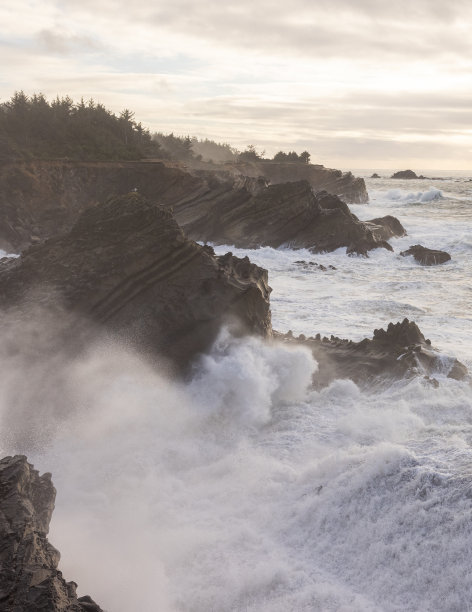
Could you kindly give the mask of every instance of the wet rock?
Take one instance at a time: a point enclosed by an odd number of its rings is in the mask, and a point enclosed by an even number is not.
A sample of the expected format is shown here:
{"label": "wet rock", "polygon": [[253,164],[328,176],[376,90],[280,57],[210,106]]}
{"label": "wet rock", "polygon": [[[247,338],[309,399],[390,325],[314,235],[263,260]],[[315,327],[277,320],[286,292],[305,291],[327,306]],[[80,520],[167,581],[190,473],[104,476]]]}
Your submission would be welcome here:
{"label": "wet rock", "polygon": [[443,251],[430,249],[419,245],[414,245],[407,250],[400,253],[401,256],[407,256],[412,255],[420,264],[428,266],[441,264],[450,260],[451,256],[447,252]]}
{"label": "wet rock", "polygon": [[251,263],[247,257],[242,259],[227,254],[217,258],[210,247],[203,247],[186,238],[168,209],[159,206],[135,192],[106,202],[85,211],[69,233],[49,240],[26,251],[19,258],[0,265],[0,306],[21,305],[26,310],[31,303],[50,308],[58,302],[69,312],[77,313],[124,338],[127,342],[152,354],[164,355],[180,369],[184,369],[196,354],[205,350],[211,345],[223,323],[236,320],[242,331],[268,337],[271,333],[268,276],[266,271]]}
{"label": "wet rock", "polygon": [[[319,365],[319,369],[314,380],[315,386],[323,387],[340,378],[349,378],[359,385],[368,386],[383,382],[416,376],[431,379],[431,384],[435,386],[434,380],[436,375],[444,369],[440,354],[431,347],[431,342],[427,340],[414,322],[405,319],[400,323],[390,323],[386,329],[375,329],[371,339],[366,338],[359,342],[342,339],[333,336],[329,339],[318,334],[302,343],[310,348]],[[462,380],[468,376],[467,368],[456,359],[451,359],[447,377]],[[290,342],[295,341],[274,331],[275,338]]]}
{"label": "wet rock", "polygon": [[377,173],[373,173],[370,178],[375,179],[377,179],[381,178]]}
{"label": "wet rock", "polygon": [[401,237],[407,235],[407,233],[405,229],[397,218],[389,215],[383,217],[370,220],[367,222],[373,234],[377,239],[386,241],[393,237]]}
{"label": "wet rock", "polygon": [[324,191],[314,194],[309,183],[304,181],[272,185],[255,194],[240,193],[237,199],[231,198],[217,202],[192,221],[183,219],[181,213],[178,217],[188,235],[195,240],[214,242],[220,244],[232,244],[240,248],[256,248],[262,246],[269,246],[276,248],[285,245],[295,249],[306,248],[315,253],[337,250],[335,249],[346,246],[348,254],[367,255],[368,251],[377,248],[393,249],[386,241],[376,238],[368,225],[359,221],[357,217],[351,213],[347,204],[337,197]]}
{"label": "wet rock", "polygon": [[41,476],[27,461],[26,457],[19,455],[0,459],[0,609],[6,612],[83,612],[88,611],[101,612],[101,608],[88,596],[78,599],[76,595],[76,582],[66,582],[58,568],[60,553],[48,541],[47,536],[54,505],[56,492],[51,480],[51,475],[47,473]]}

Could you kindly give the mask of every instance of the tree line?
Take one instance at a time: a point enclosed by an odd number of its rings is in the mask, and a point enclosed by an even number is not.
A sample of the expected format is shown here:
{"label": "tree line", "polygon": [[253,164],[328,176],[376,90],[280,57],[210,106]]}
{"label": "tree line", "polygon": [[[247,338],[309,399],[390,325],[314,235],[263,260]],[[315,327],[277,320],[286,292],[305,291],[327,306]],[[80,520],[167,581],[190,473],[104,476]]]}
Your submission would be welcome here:
{"label": "tree line", "polygon": [[212,163],[263,161],[310,163],[310,154],[306,151],[301,153],[280,151],[271,159],[264,157],[265,151],[259,153],[254,145],[249,145],[242,153],[227,143],[220,143],[207,139],[201,140],[194,137],[159,133],[152,134],[135,120],[133,111],[125,108],[118,116],[92,99],[75,103],[69,96],[56,98],[50,102],[41,93],[28,96],[22,91],[18,91],[9,100],[0,104],[0,160],[26,159],[117,160],[136,160],[144,158],[158,158],[186,162],[203,162]]}
{"label": "tree line", "polygon": [[53,159],[61,158],[79,160],[133,160],[149,156],[159,156],[160,148],[145,128],[134,119],[134,113],[126,108],[117,116],[99,103],[95,103],[92,99],[75,104],[70,97],[56,97],[52,102],[48,102],[42,93],[29,97],[21,91],[15,93],[9,101],[0,104],[0,159],[48,158]]}

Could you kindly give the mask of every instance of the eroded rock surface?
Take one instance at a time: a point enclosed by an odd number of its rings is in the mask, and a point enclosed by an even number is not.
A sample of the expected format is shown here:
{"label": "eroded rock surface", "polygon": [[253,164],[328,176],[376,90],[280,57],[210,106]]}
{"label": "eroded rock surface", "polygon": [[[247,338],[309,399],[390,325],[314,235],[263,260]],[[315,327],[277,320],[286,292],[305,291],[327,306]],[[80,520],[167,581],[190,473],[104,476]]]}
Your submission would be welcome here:
{"label": "eroded rock surface", "polygon": [[30,248],[17,259],[5,262],[0,267],[0,306],[32,303],[47,306],[58,301],[69,311],[76,312],[126,338],[127,342],[151,352],[164,355],[179,367],[185,367],[196,354],[207,349],[211,345],[223,323],[236,319],[244,331],[265,336],[271,335],[268,276],[266,271],[252,264],[248,258],[240,259],[229,254],[217,258],[210,247],[203,247],[186,238],[169,210],[135,193],[109,200],[85,211],[69,233]]}
{"label": "eroded rock surface", "polygon": [[258,162],[248,162],[233,164],[233,168],[246,176],[262,176],[268,179],[271,184],[294,182],[304,180],[308,182],[314,191],[325,191],[331,194],[339,196],[342,200],[348,203],[367,203],[369,199],[364,179],[355,176],[350,172],[343,172],[339,170],[326,168],[322,165],[284,162],[260,161]]}
{"label": "eroded rock surface", "polygon": [[403,171],[399,171],[393,174],[391,178],[396,179],[413,179],[424,178],[422,177],[418,177],[415,172],[409,169]]}
{"label": "eroded rock surface", "polygon": [[183,224],[186,232],[194,239],[222,244],[232,244],[241,248],[256,248],[260,246],[269,246],[275,248],[285,245],[295,248],[307,248],[315,253],[334,250],[341,247],[347,247],[347,253],[366,255],[368,251],[380,247],[392,250],[391,246],[384,240],[377,238],[368,224],[360,222],[356,216],[351,213],[348,206],[336,196],[323,192],[314,194],[308,181],[301,181],[271,185],[253,194],[241,192],[239,198],[220,201],[194,220]]}
{"label": "eroded rock surface", "polygon": [[426,339],[415,322],[405,319],[400,323],[390,323],[386,330],[382,329],[374,330],[373,337],[356,342],[331,336],[330,338],[325,337],[295,338],[290,334],[281,335],[275,332],[275,337],[284,341],[300,343],[310,348],[319,364],[319,370],[315,376],[314,383],[320,387],[325,386],[336,379],[347,378],[362,386],[369,385],[385,380],[400,379],[411,376],[421,376],[434,385],[434,377],[438,372],[459,380],[468,376],[467,368],[455,358],[445,361],[431,346],[431,342]]}
{"label": "eroded rock surface", "polygon": [[47,473],[41,476],[27,461],[25,456],[19,455],[0,459],[0,609],[4,612],[101,612],[100,607],[88,596],[77,598],[75,582],[66,582],[58,568],[60,554],[48,541],[47,536],[53,511],[56,492],[51,480],[51,475]]}
{"label": "eroded rock surface", "polygon": [[407,250],[400,253],[401,256],[406,256],[412,255],[417,262],[425,266],[438,265],[444,263],[450,260],[451,258],[450,254],[444,251],[431,249],[418,245],[414,245]]}

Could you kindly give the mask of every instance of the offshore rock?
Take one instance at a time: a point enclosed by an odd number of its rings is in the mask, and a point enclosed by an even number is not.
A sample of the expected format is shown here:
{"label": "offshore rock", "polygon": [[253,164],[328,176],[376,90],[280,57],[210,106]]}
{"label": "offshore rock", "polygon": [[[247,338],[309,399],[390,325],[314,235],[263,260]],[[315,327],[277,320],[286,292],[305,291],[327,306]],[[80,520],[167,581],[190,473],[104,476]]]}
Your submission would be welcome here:
{"label": "offshore rock", "polygon": [[400,253],[401,256],[407,256],[411,255],[422,265],[428,266],[441,264],[451,260],[450,254],[444,251],[431,249],[418,245],[414,245],[407,250]]}
{"label": "offshore rock", "polygon": [[330,194],[339,196],[342,200],[348,203],[367,203],[369,199],[364,179],[355,176],[350,172],[343,172],[339,170],[326,168],[322,165],[285,162],[260,161],[242,162],[235,164],[226,164],[225,167],[230,168],[246,176],[263,176],[272,184],[291,182],[297,182],[303,180],[307,181],[314,191],[325,191]]}
{"label": "offshore rock", "polygon": [[422,177],[418,177],[414,171],[407,169],[409,170],[399,171],[395,173],[390,177],[393,179],[413,179],[424,178]]}
{"label": "offshore rock", "polygon": [[379,247],[393,250],[385,240],[376,237],[368,224],[360,222],[356,216],[351,213],[348,206],[336,196],[323,192],[314,194],[308,181],[300,181],[271,185],[253,194],[240,192],[238,198],[231,198],[224,201],[219,201],[193,220],[183,224],[186,232],[194,239],[222,244],[232,244],[240,248],[256,248],[262,246],[269,246],[275,248],[285,245],[291,248],[307,248],[316,253],[334,250],[345,246],[349,254],[366,255],[368,251]]}
{"label": "offshore rock", "polygon": [[294,339],[289,333],[285,335],[274,333],[275,337],[286,342],[299,343],[310,348],[319,365],[314,382],[317,387],[326,386],[336,379],[347,378],[362,386],[371,385],[384,380],[401,379],[406,377],[421,376],[433,381],[438,372],[458,380],[464,379],[468,374],[467,368],[456,359],[452,358],[445,364],[443,358],[431,346],[431,342],[426,339],[414,322],[405,319],[400,323],[390,323],[386,330],[382,329],[374,330],[373,338],[355,342],[334,337],[328,338],[315,337]]}
{"label": "offshore rock", "polygon": [[186,238],[169,210],[150,201],[136,193],[111,199],[84,212],[70,232],[29,248],[18,258],[0,264],[0,306],[39,304],[48,308],[59,302],[68,311],[82,315],[125,338],[127,342],[152,354],[164,355],[180,369],[185,369],[195,355],[206,350],[214,340],[222,324],[237,320],[242,332],[253,333],[263,336],[271,336],[268,277],[267,271],[251,263],[248,258],[239,259],[230,253],[217,258],[210,247],[203,247]]}
{"label": "offshore rock", "polygon": [[66,582],[57,568],[61,554],[48,542],[47,536],[54,505],[56,492],[51,480],[51,475],[47,473],[41,476],[27,461],[25,456],[19,455],[0,459],[0,609],[5,612],[101,612],[101,608],[88,596],[77,598],[75,582]]}

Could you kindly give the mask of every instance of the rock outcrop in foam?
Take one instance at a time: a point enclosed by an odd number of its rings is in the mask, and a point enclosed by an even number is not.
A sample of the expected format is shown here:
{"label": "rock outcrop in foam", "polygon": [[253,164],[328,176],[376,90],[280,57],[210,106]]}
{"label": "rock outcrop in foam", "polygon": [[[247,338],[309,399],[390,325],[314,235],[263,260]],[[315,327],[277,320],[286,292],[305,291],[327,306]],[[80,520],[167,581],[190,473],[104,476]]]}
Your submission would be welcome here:
{"label": "rock outcrop in foam", "polygon": [[450,254],[444,251],[431,249],[418,245],[413,245],[407,250],[400,253],[401,256],[407,256],[412,255],[416,261],[422,265],[429,266],[442,264],[452,259],[451,258]]}
{"label": "rock outcrop in foam", "polygon": [[321,338],[319,334],[315,337],[304,337],[295,338],[290,334],[281,335],[275,332],[275,337],[291,343],[301,343],[311,349],[319,364],[319,369],[315,377],[315,385],[324,387],[336,379],[348,378],[360,385],[370,385],[383,380],[402,379],[406,377],[421,376],[434,385],[438,382],[433,377],[439,373],[458,380],[467,377],[467,368],[455,358],[445,361],[438,352],[431,347],[431,342],[427,340],[414,322],[405,319],[400,323],[390,323],[386,329],[375,329],[371,339],[366,338],[359,342],[338,338],[333,336]]}
{"label": "rock outcrop in foam", "polygon": [[90,208],[82,214],[70,232],[30,248],[17,259],[4,262],[0,269],[0,306],[7,306],[20,303],[49,305],[58,301],[69,311],[81,314],[118,334],[134,345],[154,353],[163,354],[179,367],[185,367],[195,355],[210,346],[224,322],[236,320],[243,331],[264,336],[271,335],[268,276],[266,271],[251,263],[248,258],[240,259],[229,254],[217,258],[210,247],[203,247],[186,238],[169,210],[133,193]]}
{"label": "rock outcrop in foam", "polygon": [[51,475],[47,473],[41,476],[27,461],[26,457],[18,455],[0,460],[0,609],[7,612],[101,612],[100,607],[88,596],[77,598],[76,591],[77,585],[73,582],[66,582],[58,568],[60,554],[48,541],[47,536],[53,511],[56,492],[51,480]]}

